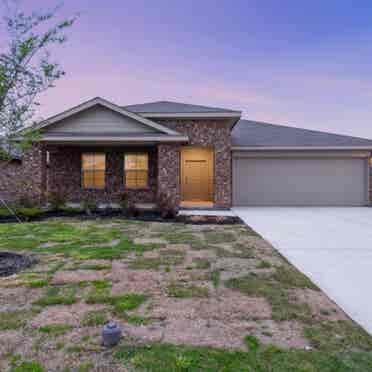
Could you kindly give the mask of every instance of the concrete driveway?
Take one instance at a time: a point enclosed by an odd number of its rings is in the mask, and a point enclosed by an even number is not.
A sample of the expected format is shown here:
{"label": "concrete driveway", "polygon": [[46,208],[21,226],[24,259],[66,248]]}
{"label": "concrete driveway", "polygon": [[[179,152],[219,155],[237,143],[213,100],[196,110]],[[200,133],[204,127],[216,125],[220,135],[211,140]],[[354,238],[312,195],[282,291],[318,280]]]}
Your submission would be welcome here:
{"label": "concrete driveway", "polygon": [[284,256],[315,283],[352,318],[372,334],[372,208],[355,208],[329,207],[309,208],[305,207],[293,208],[277,208],[240,207],[242,208],[234,208],[234,212],[248,224],[265,238]]}

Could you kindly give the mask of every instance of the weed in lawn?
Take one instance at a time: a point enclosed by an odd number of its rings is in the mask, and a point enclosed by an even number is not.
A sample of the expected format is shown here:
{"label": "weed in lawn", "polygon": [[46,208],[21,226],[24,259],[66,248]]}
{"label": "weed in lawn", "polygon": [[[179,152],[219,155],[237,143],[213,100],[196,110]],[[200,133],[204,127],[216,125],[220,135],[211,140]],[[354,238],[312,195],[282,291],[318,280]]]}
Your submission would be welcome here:
{"label": "weed in lawn", "polygon": [[167,267],[180,264],[184,261],[184,256],[178,255],[176,256],[163,256],[155,258],[151,257],[145,258],[147,257],[139,257],[129,263],[129,269],[141,269],[158,270],[163,266]]}
{"label": "weed in lawn", "polygon": [[85,302],[91,304],[103,303],[112,305],[114,310],[117,315],[123,315],[126,311],[135,309],[144,302],[147,298],[144,294],[130,293],[119,295],[111,295],[111,282],[105,280],[92,282],[93,287],[86,297]]}
{"label": "weed in lawn", "polygon": [[65,287],[48,287],[43,297],[38,300],[34,302],[34,304],[42,307],[46,306],[61,305],[70,305],[76,302],[76,288],[72,286],[67,286]]}
{"label": "weed in lawn", "polygon": [[211,231],[207,231],[205,232],[204,233],[204,238],[208,245],[209,244],[230,243],[236,241],[236,237],[235,234],[228,232]]}
{"label": "weed in lawn", "polygon": [[204,258],[195,257],[192,261],[196,269],[209,269],[211,265],[211,263],[208,259]]}
{"label": "weed in lawn", "polygon": [[166,240],[167,241],[171,244],[200,244],[202,243],[201,239],[196,236],[190,232],[186,231],[187,232],[183,231],[178,232],[176,231],[172,231],[174,232],[170,232],[160,235],[161,238]]}
{"label": "weed in lawn", "polygon": [[203,287],[201,287],[189,284],[172,283],[168,286],[167,291],[168,295],[172,297],[182,298],[201,297],[207,297],[209,296],[209,292],[207,288]]}
{"label": "weed in lawn", "polygon": [[94,369],[94,364],[90,361],[86,361],[82,363],[77,367],[77,372],[88,372]]}
{"label": "weed in lawn", "polygon": [[243,277],[230,279],[225,283],[228,288],[236,289],[250,296],[265,297],[270,304],[272,309],[272,316],[274,320],[279,321],[298,319],[303,321],[307,321],[311,320],[311,310],[307,304],[298,304],[290,301],[288,293],[286,290],[281,284],[270,278],[254,276],[255,275],[248,275]]}
{"label": "weed in lawn", "polygon": [[92,287],[90,291],[88,293],[85,299],[85,302],[89,304],[106,303],[110,302],[111,294],[111,289],[112,285],[110,281],[106,280],[98,280],[91,283]]}
{"label": "weed in lawn", "polygon": [[213,246],[213,250],[214,250],[217,256],[223,258],[223,257],[232,258],[240,258],[247,259],[254,258],[254,256],[253,249],[248,247],[242,248],[238,248],[234,247],[234,250],[230,250],[223,248],[219,246]]}
{"label": "weed in lawn", "polygon": [[307,288],[315,290],[319,290],[319,288],[312,283],[309,278],[293,267],[285,265],[278,267],[273,275],[273,279],[279,282],[283,286],[287,288]]}
{"label": "weed in lawn", "polygon": [[110,304],[113,305],[115,313],[120,316],[122,314],[127,311],[133,310],[137,308],[143,303],[146,301],[147,298],[148,297],[142,294],[132,293],[127,293],[129,294],[124,294],[120,295],[112,296],[110,300]]}
{"label": "weed in lawn", "polygon": [[141,325],[147,325],[151,323],[151,319],[136,315],[131,315],[125,314],[121,317],[124,319],[130,324],[138,326]]}
{"label": "weed in lawn", "polygon": [[330,353],[341,351],[359,350],[360,351],[372,351],[372,337],[359,326],[348,321],[341,321],[329,322],[325,321],[306,327],[304,331],[305,336],[310,340],[312,346],[320,350],[326,351]]}
{"label": "weed in lawn", "polygon": [[82,326],[94,327],[106,324],[107,323],[109,319],[107,315],[104,311],[100,310],[101,311],[91,311],[87,313],[84,317],[82,321]]}
{"label": "weed in lawn", "polygon": [[72,269],[77,270],[98,270],[96,271],[105,270],[111,270],[112,266],[110,263],[104,264],[94,264],[84,263],[82,264],[77,266]]}
{"label": "weed in lawn", "polygon": [[257,269],[268,269],[272,267],[272,265],[268,262],[263,260],[262,259],[258,265],[257,264]]}
{"label": "weed in lawn", "polygon": [[73,327],[67,324],[50,324],[43,326],[39,327],[39,332],[46,334],[50,337],[57,337],[65,334],[69,332],[73,329]]}
{"label": "weed in lawn", "polygon": [[39,363],[35,361],[23,361],[18,365],[12,368],[11,372],[45,372],[45,370],[40,363]]}
{"label": "weed in lawn", "polygon": [[12,311],[0,312],[0,331],[13,330],[19,329],[25,326],[27,317],[31,314],[30,313],[29,311],[17,310],[19,311]]}
{"label": "weed in lawn", "polygon": [[211,279],[214,287],[217,288],[219,287],[220,283],[220,270],[215,270],[211,272]]}

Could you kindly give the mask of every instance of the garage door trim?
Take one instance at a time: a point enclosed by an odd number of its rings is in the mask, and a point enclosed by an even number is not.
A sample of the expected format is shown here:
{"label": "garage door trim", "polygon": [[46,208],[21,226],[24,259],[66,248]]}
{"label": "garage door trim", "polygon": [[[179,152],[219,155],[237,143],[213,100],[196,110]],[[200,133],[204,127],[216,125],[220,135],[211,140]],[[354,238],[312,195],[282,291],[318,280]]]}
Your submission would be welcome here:
{"label": "garage door trim", "polygon": [[[370,153],[365,151],[349,151],[317,152],[315,153],[310,151],[304,152],[296,152],[298,151],[289,152],[279,151],[281,152],[265,151],[260,152],[252,151],[235,151],[233,154],[233,165],[232,169],[233,175],[232,180],[233,180],[233,205],[244,205],[241,201],[243,199],[237,189],[238,185],[234,185],[235,183],[239,182],[238,177],[235,173],[239,171],[237,160],[246,158],[247,160],[256,158],[267,159],[280,159],[284,160],[305,159],[325,159],[329,160],[333,158],[335,159],[364,159],[364,174],[358,191],[356,186],[356,193],[359,192],[360,201],[358,205],[369,205],[369,190],[370,186],[369,167],[369,161]],[[352,166],[351,162],[348,166],[351,173],[353,173]],[[359,171],[355,170],[359,175],[363,171],[359,166]],[[319,205],[327,205],[324,200],[319,203]],[[316,198],[313,203],[308,204],[316,206]],[[295,199],[292,205],[296,205],[299,205]],[[274,202],[273,203],[274,206],[281,205]],[[287,202],[288,204],[284,203],[283,205],[291,205],[291,204]],[[311,166],[316,167],[316,163]],[[254,203],[251,205],[260,205],[255,203]],[[328,205],[333,205],[332,202]],[[302,204],[307,206],[307,203]],[[240,197],[240,200],[236,199]],[[349,205],[347,202],[345,205]],[[264,203],[263,205],[268,205]]]}

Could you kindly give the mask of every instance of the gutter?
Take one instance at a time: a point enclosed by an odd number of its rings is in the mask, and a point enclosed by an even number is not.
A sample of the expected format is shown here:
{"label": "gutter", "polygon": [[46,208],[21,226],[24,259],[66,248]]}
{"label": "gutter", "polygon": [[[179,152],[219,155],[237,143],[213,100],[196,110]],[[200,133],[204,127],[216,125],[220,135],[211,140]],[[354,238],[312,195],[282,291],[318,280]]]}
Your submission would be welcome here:
{"label": "gutter", "polygon": [[368,146],[232,146],[232,151],[314,151],[323,150],[327,151],[340,150],[361,150],[372,151],[372,145]]}

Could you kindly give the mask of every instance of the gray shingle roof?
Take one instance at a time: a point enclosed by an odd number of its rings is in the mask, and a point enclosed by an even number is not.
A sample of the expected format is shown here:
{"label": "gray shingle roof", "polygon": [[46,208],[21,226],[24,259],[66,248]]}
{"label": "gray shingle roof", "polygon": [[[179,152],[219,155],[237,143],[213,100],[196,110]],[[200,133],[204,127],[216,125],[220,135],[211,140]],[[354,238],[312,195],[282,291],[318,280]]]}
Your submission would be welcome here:
{"label": "gray shingle roof", "polygon": [[175,113],[217,113],[228,112],[232,113],[237,111],[222,108],[210,107],[183,103],[167,101],[156,101],[142,104],[138,104],[126,106],[122,107],[126,110],[136,113],[166,113],[170,114]]}
{"label": "gray shingle roof", "polygon": [[361,146],[372,147],[372,140],[362,138],[336,134],[285,126],[247,120],[240,120],[235,126],[232,132],[232,146],[263,147],[302,147],[307,146],[311,147],[322,146]]}

